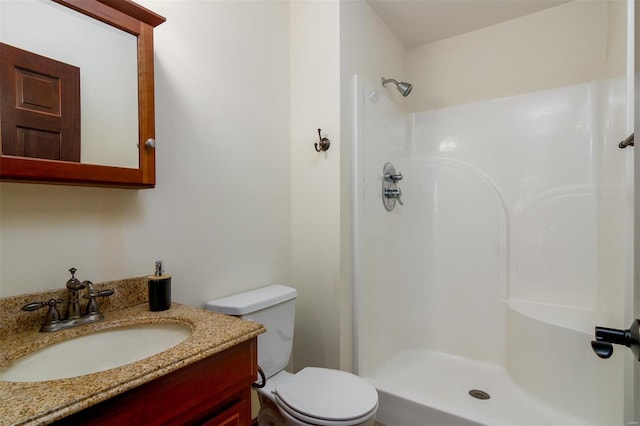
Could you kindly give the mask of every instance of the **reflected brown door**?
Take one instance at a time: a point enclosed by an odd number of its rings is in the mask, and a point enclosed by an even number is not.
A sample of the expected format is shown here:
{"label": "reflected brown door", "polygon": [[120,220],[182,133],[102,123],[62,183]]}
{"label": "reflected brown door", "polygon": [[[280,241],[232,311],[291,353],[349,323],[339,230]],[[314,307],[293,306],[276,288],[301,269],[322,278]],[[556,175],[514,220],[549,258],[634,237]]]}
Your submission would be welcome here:
{"label": "reflected brown door", "polygon": [[80,162],[80,68],[50,59],[0,42],[0,101],[1,139],[2,155]]}

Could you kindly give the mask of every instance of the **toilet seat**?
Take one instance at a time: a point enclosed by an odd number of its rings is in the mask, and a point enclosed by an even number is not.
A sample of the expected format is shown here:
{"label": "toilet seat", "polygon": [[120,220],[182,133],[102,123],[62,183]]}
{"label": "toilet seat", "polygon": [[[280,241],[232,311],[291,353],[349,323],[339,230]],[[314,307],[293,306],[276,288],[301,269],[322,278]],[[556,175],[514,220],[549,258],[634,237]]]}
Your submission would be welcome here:
{"label": "toilet seat", "polygon": [[378,396],[374,387],[362,378],[343,371],[320,368],[309,367],[304,369],[276,387],[274,394],[276,403],[291,416],[306,423],[325,426],[342,425],[346,426],[359,424],[367,420],[375,414],[378,406]]}
{"label": "toilet seat", "polygon": [[378,407],[377,403],[372,411],[363,417],[354,419],[330,420],[307,416],[294,410],[286,404],[276,395],[275,398],[275,402],[284,418],[289,418],[296,421],[296,424],[301,424],[317,426],[345,426],[362,425],[370,419],[374,417]]}

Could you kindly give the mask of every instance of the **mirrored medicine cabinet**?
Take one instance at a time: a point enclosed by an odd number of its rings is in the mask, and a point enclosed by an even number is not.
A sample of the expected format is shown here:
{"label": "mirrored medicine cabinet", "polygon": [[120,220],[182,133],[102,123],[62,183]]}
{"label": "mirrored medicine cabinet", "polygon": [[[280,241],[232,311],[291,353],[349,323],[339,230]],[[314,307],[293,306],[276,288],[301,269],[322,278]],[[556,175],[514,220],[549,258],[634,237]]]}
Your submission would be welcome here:
{"label": "mirrored medicine cabinet", "polygon": [[[0,2],[0,120],[2,127],[0,134],[0,180],[5,181],[127,188],[151,188],[155,186],[155,145],[153,29],[164,22],[165,18],[129,0],[23,0],[14,2]],[[49,154],[48,145],[56,147],[77,137],[72,155]],[[59,116],[66,119],[69,124],[41,124]],[[57,74],[49,69],[58,66],[70,68],[70,74]],[[46,146],[38,151],[34,146]]]}

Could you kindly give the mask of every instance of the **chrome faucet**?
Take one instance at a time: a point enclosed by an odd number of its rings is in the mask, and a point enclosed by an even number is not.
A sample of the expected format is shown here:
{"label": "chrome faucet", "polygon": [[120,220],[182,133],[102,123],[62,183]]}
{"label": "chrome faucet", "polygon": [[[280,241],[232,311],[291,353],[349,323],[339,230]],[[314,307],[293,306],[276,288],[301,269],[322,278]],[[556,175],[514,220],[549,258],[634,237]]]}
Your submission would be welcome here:
{"label": "chrome faucet", "polygon": [[[66,284],[68,296],[67,316],[62,320],[56,305],[64,301],[61,299],[51,299],[46,302],[35,302],[27,304],[22,307],[22,311],[33,311],[48,306],[48,310],[45,316],[44,322],[40,330],[42,332],[51,332],[91,323],[102,320],[104,317],[98,308],[96,298],[110,296],[115,292],[111,289],[99,291],[95,291],[93,283],[89,281],[80,282],[75,276],[76,269],[72,267],[69,271],[72,275]],[[82,297],[88,300],[87,305],[83,314],[81,314],[79,291],[87,287],[88,293]]]}

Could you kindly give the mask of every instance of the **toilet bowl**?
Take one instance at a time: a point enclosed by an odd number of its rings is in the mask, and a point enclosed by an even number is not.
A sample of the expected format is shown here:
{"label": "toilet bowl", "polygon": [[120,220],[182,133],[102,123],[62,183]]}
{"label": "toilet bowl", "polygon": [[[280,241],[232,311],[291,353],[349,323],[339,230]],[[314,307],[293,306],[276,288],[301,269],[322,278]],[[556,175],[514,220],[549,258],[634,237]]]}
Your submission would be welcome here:
{"label": "toilet bowl", "polygon": [[342,371],[322,368],[306,367],[295,375],[282,370],[275,375],[265,388],[258,389],[259,394],[273,402],[287,424],[299,426],[306,425],[339,426],[374,425],[374,417],[378,407],[378,396],[374,388],[362,378]]}
{"label": "toilet bowl", "polygon": [[292,348],[296,290],[290,287],[278,285],[273,285],[207,302],[206,309],[262,323],[268,331],[258,337],[258,363],[264,371],[267,378],[265,387],[257,389],[262,407],[258,419],[259,426],[278,426],[284,424],[292,426],[347,426],[374,425],[378,403],[378,395],[374,387],[365,380],[351,373],[332,369],[308,367],[294,374],[285,371]]}

